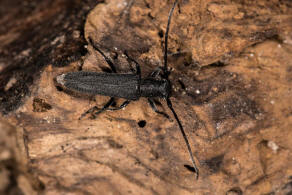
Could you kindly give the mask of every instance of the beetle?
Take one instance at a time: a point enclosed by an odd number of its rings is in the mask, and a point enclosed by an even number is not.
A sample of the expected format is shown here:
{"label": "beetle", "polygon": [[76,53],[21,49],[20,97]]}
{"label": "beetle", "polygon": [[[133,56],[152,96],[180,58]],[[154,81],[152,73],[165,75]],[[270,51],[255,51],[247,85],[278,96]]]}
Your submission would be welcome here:
{"label": "beetle", "polygon": [[[112,98],[99,110],[95,112],[95,115],[107,110],[118,110],[124,108],[132,101],[138,100],[141,96],[147,98],[150,105],[155,112],[168,118],[168,115],[158,110],[153,99],[154,98],[161,98],[166,100],[168,106],[177,122],[187,147],[191,161],[192,161],[193,169],[196,174],[196,178],[198,179],[199,171],[196,165],[189,142],[186,135],[183,127],[173,107],[170,99],[171,91],[171,82],[169,79],[170,72],[168,71],[167,54],[168,34],[172,15],[178,1],[179,0],[175,0],[169,14],[165,35],[164,66],[157,68],[145,78],[141,78],[141,72],[139,63],[133,59],[125,51],[124,53],[128,60],[134,63],[137,71],[130,74],[121,74],[117,72],[113,62],[99,49],[90,37],[88,37],[89,42],[93,47],[97,51],[101,54],[110,67],[112,71],[111,73],[86,72],[84,71],[64,73],[56,77],[56,82],[68,89],[87,94],[108,96]],[[127,99],[118,107],[114,108],[109,107],[114,103],[114,97]],[[98,108],[94,107],[81,115],[81,118],[87,114],[92,112]]]}

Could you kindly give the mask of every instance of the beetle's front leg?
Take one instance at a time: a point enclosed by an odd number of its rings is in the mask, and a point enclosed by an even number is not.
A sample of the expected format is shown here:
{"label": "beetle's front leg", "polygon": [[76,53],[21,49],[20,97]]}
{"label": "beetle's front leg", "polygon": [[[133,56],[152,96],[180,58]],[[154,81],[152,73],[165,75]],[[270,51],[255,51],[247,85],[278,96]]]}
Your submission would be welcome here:
{"label": "beetle's front leg", "polygon": [[155,112],[162,115],[168,119],[170,118],[165,112],[159,111],[155,104],[155,103],[152,98],[148,98],[148,100],[149,104],[154,111]]}

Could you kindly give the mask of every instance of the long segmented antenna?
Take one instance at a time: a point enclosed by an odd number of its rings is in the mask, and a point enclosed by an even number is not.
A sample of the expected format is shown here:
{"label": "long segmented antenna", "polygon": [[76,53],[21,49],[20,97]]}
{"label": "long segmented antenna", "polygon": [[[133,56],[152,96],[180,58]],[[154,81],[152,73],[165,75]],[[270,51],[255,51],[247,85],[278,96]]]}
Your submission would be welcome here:
{"label": "long segmented antenna", "polygon": [[169,74],[169,72],[168,74],[167,65],[167,56],[168,50],[167,52],[168,44],[168,34],[170,26],[171,18],[175,7],[178,1],[179,0],[176,0],[174,3],[172,8],[169,13],[167,27],[166,26],[165,38],[164,59],[164,68],[163,70],[165,75],[164,75],[167,79]]}
{"label": "long segmented antenna", "polygon": [[[172,112],[178,124],[182,135],[186,144],[189,154],[194,170],[196,173],[196,179],[198,179],[199,173],[199,171],[196,165],[192,152],[190,145],[185,132],[181,123],[173,107],[172,106],[171,99],[170,101],[169,97],[166,97],[167,104],[169,108]],[[178,1],[179,0],[176,0],[173,5],[168,17],[168,21],[165,36],[165,43],[164,62],[164,68],[163,70],[164,74],[164,78],[168,80],[169,73],[167,69],[167,51],[168,39],[168,35],[170,24],[171,18],[175,7]]]}
{"label": "long segmented antenna", "polygon": [[182,125],[175,111],[172,106],[172,104],[169,98],[166,99],[167,103],[168,107],[169,107],[173,114],[175,118],[178,123],[180,130],[185,141],[189,154],[190,158],[192,162],[193,167],[196,174],[196,179],[198,179],[199,173],[199,171],[196,165],[192,152],[190,145],[184,130]]}

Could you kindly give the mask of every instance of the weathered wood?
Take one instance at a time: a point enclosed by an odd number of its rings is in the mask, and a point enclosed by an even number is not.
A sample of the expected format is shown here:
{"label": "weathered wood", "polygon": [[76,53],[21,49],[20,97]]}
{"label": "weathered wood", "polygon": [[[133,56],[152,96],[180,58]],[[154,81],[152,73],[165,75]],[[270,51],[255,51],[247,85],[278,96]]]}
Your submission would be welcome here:
{"label": "weathered wood", "polygon": [[[174,91],[172,101],[189,137],[195,155],[200,163],[201,176],[196,182],[194,173],[183,166],[191,164],[176,122],[155,114],[144,99],[131,103],[126,109],[102,114],[93,120],[88,117],[78,121],[82,113],[96,104],[99,108],[107,101],[107,97],[98,96],[94,97],[77,94],[68,94],[56,87],[54,78],[61,73],[80,70],[103,71],[107,69],[107,65],[101,56],[88,45],[88,54],[64,67],[46,66],[30,88],[30,95],[25,97],[23,105],[5,117],[12,124],[19,127],[18,138],[19,146],[22,150],[31,174],[45,187],[41,193],[54,194],[68,193],[79,194],[131,194],[284,194],[291,193],[292,171],[291,156],[292,122],[291,92],[292,72],[291,56],[292,46],[292,5],[290,1],[227,1],[216,2],[210,1],[183,1],[175,11],[171,26],[169,43],[171,75]],[[122,56],[122,50],[127,50],[130,55],[142,64],[142,73],[146,75],[163,62],[163,35],[171,2],[167,1],[135,1],[131,4],[118,0],[98,4],[88,15],[84,29],[85,38],[90,36],[108,56],[112,57],[117,66],[119,72],[128,72],[127,60]],[[147,121],[145,127],[140,127],[138,123],[143,120]],[[162,101],[162,107],[169,113]]]}

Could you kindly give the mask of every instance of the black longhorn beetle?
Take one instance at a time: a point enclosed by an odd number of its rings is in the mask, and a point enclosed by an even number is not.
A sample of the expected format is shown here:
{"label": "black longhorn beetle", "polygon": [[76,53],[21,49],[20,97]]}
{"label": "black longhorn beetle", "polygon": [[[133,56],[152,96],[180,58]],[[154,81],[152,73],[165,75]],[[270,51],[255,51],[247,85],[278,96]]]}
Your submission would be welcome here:
{"label": "black longhorn beetle", "polygon": [[[93,47],[96,50],[101,54],[112,70],[112,73],[85,72],[83,71],[66,73],[56,77],[56,81],[67,89],[89,94],[97,95],[110,96],[110,100],[99,110],[94,113],[96,115],[107,110],[118,110],[125,107],[133,100],[137,100],[141,97],[147,97],[150,105],[155,112],[168,117],[168,115],[158,110],[154,102],[153,98],[157,97],[165,99],[169,108],[172,112],[179,126],[181,132],[184,139],[192,162],[193,168],[196,174],[196,178],[198,179],[199,171],[196,165],[189,142],[185,133],[182,125],[175,111],[169,98],[171,93],[171,83],[169,79],[170,72],[168,71],[167,62],[167,53],[168,35],[170,23],[173,12],[178,0],[175,1],[169,13],[165,36],[164,66],[156,68],[147,78],[141,78],[140,64],[129,56],[126,51],[124,53],[128,60],[134,63],[136,67],[136,74],[118,74],[114,65],[110,58],[105,55],[94,43],[90,36],[88,38],[90,43]],[[114,103],[114,97],[127,99],[118,107],[114,108],[109,107]],[[93,107],[81,115],[81,118],[87,114],[91,113],[97,109],[97,107]],[[156,78],[160,75],[160,79]]]}

